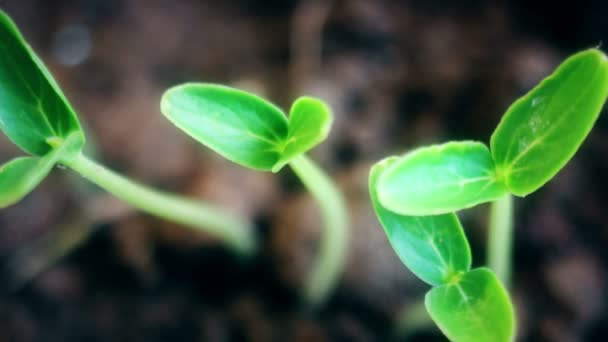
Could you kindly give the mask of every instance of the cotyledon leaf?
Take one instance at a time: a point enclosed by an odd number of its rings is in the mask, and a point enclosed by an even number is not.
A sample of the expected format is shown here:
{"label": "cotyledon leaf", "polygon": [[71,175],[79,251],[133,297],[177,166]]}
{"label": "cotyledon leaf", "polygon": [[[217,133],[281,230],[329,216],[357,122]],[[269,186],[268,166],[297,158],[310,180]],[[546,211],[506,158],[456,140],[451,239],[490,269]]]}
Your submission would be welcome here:
{"label": "cotyledon leaf", "polygon": [[[53,137],[64,138],[75,132],[83,135],[77,118],[73,110],[57,84],[50,73],[28,44],[23,38],[16,26],[4,12],[0,11],[0,129],[17,145],[26,152],[34,155],[43,156],[52,149],[45,140]],[[80,140],[84,144],[84,137]],[[22,161],[17,164],[24,165]]]}
{"label": "cotyledon leaf", "polygon": [[440,329],[451,341],[462,342],[509,342],[513,340],[516,326],[513,307],[507,292],[493,272],[486,268],[478,268],[463,274],[461,278],[452,283],[433,288],[427,294],[425,298],[425,304],[430,315]]}
{"label": "cotyledon leaf", "polygon": [[301,97],[294,102],[290,111],[288,126],[288,136],[281,154],[280,160],[273,166],[273,172],[280,170],[283,166],[295,157],[315,146],[325,140],[331,128],[333,117],[329,108],[323,101],[309,97]]}
{"label": "cotyledon leaf", "polygon": [[406,215],[420,216],[441,214],[455,211],[500,198],[509,192],[502,181],[497,178],[494,162],[488,149],[483,143],[468,141],[461,141],[420,148],[406,154],[395,161],[383,172],[378,181],[378,194],[380,203],[386,208],[394,212]]}
{"label": "cotyledon leaf", "polygon": [[16,158],[0,166],[0,208],[5,208],[18,202],[33,190],[49,173],[57,162],[67,155],[79,152],[79,148],[82,144],[82,137],[79,133],[74,133],[65,140],[51,141],[50,145],[56,145],[47,155],[40,157],[24,157]]}
{"label": "cotyledon leaf", "polygon": [[602,52],[596,49],[589,49],[576,54],[567,59],[548,77],[528,93],[510,106],[491,138],[491,150],[499,172],[505,179],[506,184],[512,193],[521,196],[534,192],[552,178],[573,156],[588,134],[597,118],[608,95],[608,60]]}
{"label": "cotyledon leaf", "polygon": [[276,172],[293,158],[313,147],[326,138],[332,121],[331,113],[322,101],[308,97],[302,97],[293,104],[289,121],[281,110],[269,102],[255,95],[230,87],[201,83],[187,83],[169,89],[163,96],[161,103],[161,110],[166,117],[179,128],[198,141],[233,162],[257,170]]}
{"label": "cotyledon leaf", "polygon": [[18,202],[29,193],[46,177],[56,163],[48,157],[22,157],[16,158],[0,166],[0,208],[4,208],[12,205]]}
{"label": "cotyledon leaf", "polygon": [[375,164],[370,173],[369,185],[372,202],[377,216],[387,235],[388,239],[396,253],[408,268],[424,281],[434,286],[444,284],[456,275],[469,270],[471,265],[471,254],[469,245],[462,228],[456,215],[452,213],[435,216],[405,216],[390,211],[379,204],[377,193],[377,182],[383,172],[393,163],[398,161],[399,157],[390,157]]}
{"label": "cotyledon leaf", "polygon": [[179,128],[195,139],[231,161],[244,166],[259,170],[270,170],[280,158],[280,146],[287,137],[288,129],[287,119],[280,109],[261,98],[240,90],[224,86],[200,83],[187,83],[169,89],[163,96],[161,103],[161,110],[166,117]]}

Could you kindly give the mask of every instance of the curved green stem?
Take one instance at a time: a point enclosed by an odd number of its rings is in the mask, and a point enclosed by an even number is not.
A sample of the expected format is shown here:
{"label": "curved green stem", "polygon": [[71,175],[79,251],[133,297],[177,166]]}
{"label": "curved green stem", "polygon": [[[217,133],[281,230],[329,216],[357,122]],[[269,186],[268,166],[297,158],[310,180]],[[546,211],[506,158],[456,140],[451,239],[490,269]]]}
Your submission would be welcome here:
{"label": "curved green stem", "polygon": [[513,231],[513,199],[511,195],[507,195],[500,199],[491,203],[490,219],[487,249],[488,265],[496,274],[499,279],[503,282],[504,286],[508,288],[510,283],[511,271]]}
{"label": "curved green stem", "polygon": [[220,238],[237,251],[247,255],[255,250],[256,242],[253,235],[253,229],[246,223],[219,208],[213,207],[196,200],[158,191],[132,181],[114,172],[78,153],[74,156],[64,158],[60,161],[97,185],[124,201],[150,214],[194,228],[199,229]]}
{"label": "curved green stem", "polygon": [[319,256],[316,260],[310,277],[304,288],[304,294],[310,304],[316,306],[322,303],[335,287],[342,273],[346,259],[347,243],[348,238],[347,234],[348,216],[346,204],[342,194],[335,184],[314,162],[304,155],[302,155],[290,161],[289,165],[298,176],[317,201],[322,212],[325,224],[325,228],[321,239]]}

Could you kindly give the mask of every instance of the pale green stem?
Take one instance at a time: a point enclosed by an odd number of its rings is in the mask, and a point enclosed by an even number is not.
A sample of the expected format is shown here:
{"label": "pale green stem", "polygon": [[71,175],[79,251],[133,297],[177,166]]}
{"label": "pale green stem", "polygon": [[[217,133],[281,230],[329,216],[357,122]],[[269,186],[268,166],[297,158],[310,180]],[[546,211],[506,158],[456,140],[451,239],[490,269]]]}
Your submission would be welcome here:
{"label": "pale green stem", "polygon": [[193,228],[199,229],[219,238],[226,242],[231,247],[242,254],[249,254],[253,252],[256,246],[253,229],[250,225],[219,208],[213,207],[199,201],[155,190],[141,184],[136,183],[98,164],[80,153],[75,156],[62,159],[61,162],[86,178],[125,202],[147,213]]}
{"label": "pale green stem", "polygon": [[491,203],[490,219],[487,249],[488,265],[508,289],[510,283],[512,254],[513,228],[513,199],[511,195],[507,195]]}
{"label": "pale green stem", "polygon": [[341,192],[333,181],[310,159],[303,155],[291,160],[290,166],[298,176],[317,201],[322,212],[325,226],[320,243],[319,255],[315,261],[311,274],[304,287],[304,294],[309,303],[314,307],[322,303],[336,286],[343,271],[346,258],[348,235],[347,229],[348,223],[348,214],[345,201]]}
{"label": "pale green stem", "polygon": [[395,324],[395,328],[393,336],[395,340],[401,339],[405,338],[418,331],[424,329],[435,326],[427,310],[423,298],[420,301],[407,304],[398,314]]}

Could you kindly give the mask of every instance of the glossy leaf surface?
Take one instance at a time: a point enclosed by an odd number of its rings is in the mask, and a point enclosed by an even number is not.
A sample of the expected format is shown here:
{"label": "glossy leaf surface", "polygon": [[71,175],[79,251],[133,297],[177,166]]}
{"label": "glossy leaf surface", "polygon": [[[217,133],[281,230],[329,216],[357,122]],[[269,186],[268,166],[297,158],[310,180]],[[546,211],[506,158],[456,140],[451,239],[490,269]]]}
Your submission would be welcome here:
{"label": "glossy leaf surface", "polygon": [[[5,13],[0,11],[0,128],[14,143],[27,152],[39,156],[45,155],[52,148],[45,141],[51,137],[65,138],[72,133],[81,131],[77,117],[50,73],[23,38],[15,25]],[[84,137],[80,140],[84,143]]]}
{"label": "glossy leaf surface", "polygon": [[191,83],[171,88],[164,94],[161,104],[161,109],[164,115],[179,128],[195,139],[231,161],[244,166],[258,170],[268,170],[277,171],[294,157],[313,147],[325,138],[331,124],[331,113],[321,101],[306,97],[294,102],[289,123],[282,111],[264,99],[240,90],[219,85]]}
{"label": "glossy leaf surface", "polygon": [[415,274],[426,282],[434,286],[446,283],[455,275],[469,270],[471,265],[471,254],[468,242],[456,215],[452,213],[435,216],[405,216],[389,211],[380,205],[376,190],[377,182],[383,172],[394,162],[398,162],[399,158],[391,157],[377,163],[371,170],[369,182],[370,194],[376,214],[383,227],[391,245],[404,264]]}
{"label": "glossy leaf surface", "polygon": [[288,127],[288,135],[284,144],[280,159],[273,168],[273,172],[280,170],[283,166],[295,157],[305,152],[325,140],[330,130],[333,118],[329,109],[324,102],[314,98],[308,97],[301,97],[294,102],[290,111]]}
{"label": "glossy leaf surface", "polygon": [[505,185],[497,179],[493,159],[487,147],[480,142],[462,141],[420,148],[404,155],[394,162],[382,174],[378,182],[378,192],[380,203],[386,208],[399,214],[419,216],[441,214],[455,211],[473,206],[483,202],[491,201],[501,197],[507,193]]}
{"label": "glossy leaf surface", "polygon": [[608,94],[608,61],[603,53],[595,48],[574,55],[565,61],[549,76],[527,94],[515,102],[507,111],[491,138],[492,153],[500,172],[504,175],[505,181],[510,190],[516,195],[523,196],[535,191],[552,178],[571,158],[587,136],[599,114]]}
{"label": "glossy leaf surface", "polygon": [[513,307],[510,301],[508,294],[493,272],[486,268],[478,268],[463,274],[459,281],[434,288],[427,293],[425,300],[425,304],[432,318],[443,332],[450,340],[460,342],[508,342],[514,340],[515,326],[515,320]]}
{"label": "glossy leaf surface", "polygon": [[43,180],[53,167],[55,163],[48,163],[48,158],[32,157],[20,157],[6,163],[0,167],[0,208],[5,208],[18,202],[29,193]]}
{"label": "glossy leaf surface", "polygon": [[72,155],[79,152],[83,142],[82,137],[79,133],[73,133],[65,140],[55,141],[59,144],[45,156],[41,157],[24,157],[16,158],[0,166],[0,209],[15,204],[32,191],[49,173],[55,165],[63,157]]}

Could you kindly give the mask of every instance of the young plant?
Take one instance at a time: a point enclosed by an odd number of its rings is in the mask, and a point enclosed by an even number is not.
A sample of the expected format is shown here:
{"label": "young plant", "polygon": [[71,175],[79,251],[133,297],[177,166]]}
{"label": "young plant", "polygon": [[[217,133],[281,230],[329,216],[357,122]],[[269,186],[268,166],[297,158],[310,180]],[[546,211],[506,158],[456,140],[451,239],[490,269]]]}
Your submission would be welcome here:
{"label": "young plant", "polygon": [[82,152],[85,141],[85,136],[74,111],[49,71],[23,38],[16,26],[4,12],[0,11],[0,128],[11,141],[31,156],[13,159],[0,167],[0,209],[9,206],[19,201],[34,189],[58,163],[69,167],[119,198],[148,213],[194,228],[203,230],[224,240],[230,246],[241,253],[251,253],[255,247],[253,233],[248,224],[219,209],[194,200],[157,191],[131,181],[107,169],[84,156]]}
{"label": "young plant", "polygon": [[[393,248],[408,268],[423,280],[435,287],[426,295],[425,304],[431,317],[447,337],[455,341],[511,341],[515,334],[515,321],[512,304],[502,284],[509,284],[512,234],[512,194],[523,197],[537,190],[554,177],[573,156],[590,131],[608,96],[608,58],[598,49],[590,49],[573,55],[565,61],[549,76],[527,94],[511,105],[492,135],[489,150],[484,143],[470,141],[452,142],[417,149],[400,157],[388,158],[373,166],[370,176],[370,193],[378,217]],[[470,269],[470,252],[468,244],[454,211],[471,207],[484,202],[492,202],[488,248],[490,270],[486,268]]]}
{"label": "young plant", "polygon": [[316,261],[309,279],[304,288],[304,296],[313,306],[321,303],[330,294],[342,272],[345,260],[347,237],[347,209],[341,192],[328,176],[315,163],[303,154],[324,140],[329,133],[332,121],[332,115],[326,104],[317,99],[309,97],[301,97],[293,103],[288,120],[282,111],[264,99],[240,90],[218,85],[197,83],[189,83],[169,89],[164,95],[161,102],[161,110],[167,118],[179,128],[196,140],[231,161],[254,170],[278,172],[287,164],[291,167],[319,203],[325,222],[325,229],[320,248],[320,255]]}

